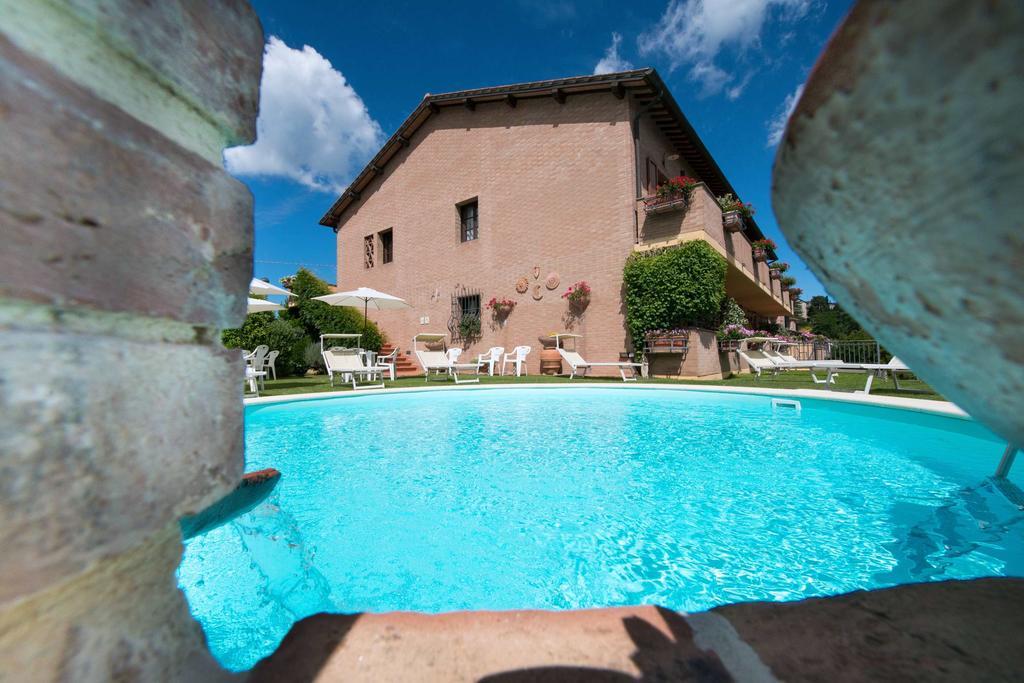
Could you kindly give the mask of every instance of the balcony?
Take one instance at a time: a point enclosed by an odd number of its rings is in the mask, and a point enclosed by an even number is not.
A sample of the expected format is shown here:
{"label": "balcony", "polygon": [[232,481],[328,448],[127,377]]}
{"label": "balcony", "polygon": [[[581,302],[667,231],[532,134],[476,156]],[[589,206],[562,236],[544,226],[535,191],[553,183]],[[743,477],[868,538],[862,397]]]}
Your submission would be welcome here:
{"label": "balcony", "polygon": [[726,232],[722,224],[722,213],[714,196],[703,183],[694,189],[689,202],[678,201],[658,202],[650,198],[642,198],[637,204],[639,241],[634,247],[635,252],[672,246],[698,239],[707,242],[728,261],[726,285],[727,291],[742,307],[768,317],[793,314],[788,293],[782,291],[779,282],[770,279],[766,262],[755,262],[750,241],[743,232],[733,233]]}

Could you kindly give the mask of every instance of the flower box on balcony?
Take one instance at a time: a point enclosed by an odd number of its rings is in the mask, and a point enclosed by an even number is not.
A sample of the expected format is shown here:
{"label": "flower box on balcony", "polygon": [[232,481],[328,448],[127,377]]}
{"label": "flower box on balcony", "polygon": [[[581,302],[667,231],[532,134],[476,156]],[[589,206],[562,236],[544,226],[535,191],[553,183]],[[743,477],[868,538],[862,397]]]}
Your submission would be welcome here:
{"label": "flower box on balcony", "polygon": [[767,251],[762,248],[753,248],[753,257],[754,261],[759,262],[763,262],[767,260],[768,256]]}
{"label": "flower box on balcony", "polygon": [[648,334],[645,338],[645,353],[668,353],[685,354],[688,349],[689,334],[682,330],[670,333],[660,333]]}
{"label": "flower box on balcony", "polygon": [[643,199],[645,213],[648,215],[666,213],[676,211],[685,211],[688,206],[688,197],[684,194],[681,193],[663,196],[657,196],[647,197]]}
{"label": "flower box on balcony", "polygon": [[731,233],[741,232],[744,228],[744,218],[740,211],[736,210],[725,212],[722,214],[723,226],[726,232]]}

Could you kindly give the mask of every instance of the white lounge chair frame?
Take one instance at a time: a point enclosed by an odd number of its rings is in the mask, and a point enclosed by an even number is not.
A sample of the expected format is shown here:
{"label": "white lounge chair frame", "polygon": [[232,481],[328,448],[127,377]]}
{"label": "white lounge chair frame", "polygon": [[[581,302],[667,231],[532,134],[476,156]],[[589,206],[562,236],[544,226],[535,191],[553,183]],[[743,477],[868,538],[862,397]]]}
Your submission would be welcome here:
{"label": "white lounge chair frame", "polygon": [[901,391],[897,372],[913,373],[913,371],[894,355],[887,364],[879,364],[867,363],[863,364],[843,363],[828,366],[828,378],[834,382],[834,376],[842,372],[866,372],[866,380],[864,389],[855,393],[870,394],[873,382],[876,377],[884,377],[887,373],[891,373],[894,381],[896,390]]}
{"label": "white lounge chair frame", "polygon": [[[419,349],[419,343],[444,343],[446,338],[445,334],[427,333],[421,333],[413,337],[413,350],[417,360],[424,372],[425,382],[429,381],[433,371],[435,377],[443,374],[446,381],[450,376],[456,384],[473,383],[478,383],[482,363],[460,363],[452,362],[446,351],[437,351],[423,350]],[[460,379],[459,371],[464,372],[474,371],[478,376],[473,379]]]}
{"label": "white lounge chair frame", "polygon": [[[331,347],[322,353],[332,388],[334,384],[334,375],[341,375],[344,382],[351,382],[353,390],[364,389],[384,389],[383,374],[390,369],[386,366],[376,366],[368,367],[364,365],[358,349],[338,347]],[[371,383],[378,377],[380,383]],[[365,384],[359,384],[360,380]]]}
{"label": "white lounge chair frame", "polygon": [[[571,368],[569,379],[573,379],[577,376],[585,377],[591,368],[598,367],[613,367],[619,370],[623,382],[636,381],[642,364],[631,362],[587,362],[574,350],[570,351],[564,348],[562,339],[572,339],[575,348],[576,339],[582,338],[582,335],[570,334],[555,334],[554,336],[557,350],[562,358]],[[627,378],[627,369],[630,373]]]}

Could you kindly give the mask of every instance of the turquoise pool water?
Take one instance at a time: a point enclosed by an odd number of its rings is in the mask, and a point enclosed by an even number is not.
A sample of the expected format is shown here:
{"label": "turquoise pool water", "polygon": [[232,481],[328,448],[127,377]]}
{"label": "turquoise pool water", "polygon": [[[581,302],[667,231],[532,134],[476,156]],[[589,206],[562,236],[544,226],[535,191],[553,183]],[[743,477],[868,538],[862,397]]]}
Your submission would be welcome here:
{"label": "turquoise pool water", "polygon": [[408,393],[253,406],[246,410],[246,469],[277,468],[284,474],[272,497],[251,512],[188,543],[178,578],[217,658],[230,669],[243,670],[271,652],[295,620],[316,612],[541,608],[561,609],[648,603],[691,612],[737,601],[785,600],[938,579],[1024,574],[1024,514],[989,481],[1004,445],[974,422],[897,410],[801,399],[802,411],[772,408],[770,397],[647,389],[555,388]]}

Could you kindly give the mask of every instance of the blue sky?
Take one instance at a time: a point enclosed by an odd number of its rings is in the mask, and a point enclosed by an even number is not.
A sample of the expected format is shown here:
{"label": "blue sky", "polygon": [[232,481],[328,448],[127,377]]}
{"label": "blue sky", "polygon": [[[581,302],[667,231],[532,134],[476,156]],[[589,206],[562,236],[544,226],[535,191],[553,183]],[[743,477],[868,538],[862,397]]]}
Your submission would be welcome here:
{"label": "blue sky", "polygon": [[427,93],[595,73],[599,70],[655,66],[741,197],[756,206],[758,224],[780,245],[779,257],[789,262],[806,298],[824,290],[785,243],[770,208],[770,178],[777,136],[817,55],[852,3],[841,0],[669,0],[630,2],[603,0],[510,0],[506,2],[290,2],[253,0],[268,39],[256,145],[225,152],[227,168],[250,187],[255,197],[256,252],[255,275],[276,282],[303,264],[332,283],[335,278],[334,234],[317,223],[334,199]]}

